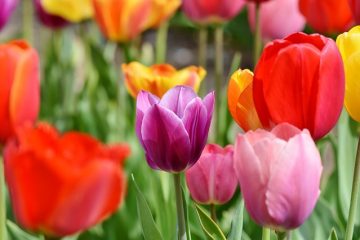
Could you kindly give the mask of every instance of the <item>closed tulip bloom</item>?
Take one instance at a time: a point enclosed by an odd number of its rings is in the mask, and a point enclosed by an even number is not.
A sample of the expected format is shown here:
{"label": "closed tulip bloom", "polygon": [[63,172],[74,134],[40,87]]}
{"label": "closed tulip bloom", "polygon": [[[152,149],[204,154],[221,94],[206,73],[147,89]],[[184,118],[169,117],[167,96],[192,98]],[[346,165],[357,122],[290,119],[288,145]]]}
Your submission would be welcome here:
{"label": "closed tulip bloom", "polygon": [[152,5],[152,1],[148,0],[92,0],[95,12],[95,19],[103,33],[106,38],[113,41],[122,42],[126,42],[132,40],[145,30],[150,17]]}
{"label": "closed tulip bloom", "polygon": [[245,4],[246,0],[183,0],[183,4],[182,7],[184,12],[188,18],[195,22],[203,24],[207,24],[220,23],[230,20],[234,17],[241,11]]}
{"label": "closed tulip bloom", "polygon": [[360,1],[358,0],[348,0],[350,5],[350,9],[352,10],[353,16],[357,24],[360,24]]}
{"label": "closed tulip bloom", "polygon": [[254,100],[256,109],[261,122],[264,127],[269,127],[283,122],[287,122],[301,129],[308,129],[315,140],[319,139],[328,133],[335,125],[340,115],[343,106],[345,86],[343,61],[334,41],[318,34],[309,35],[302,33],[296,33],[284,39],[272,42],[266,46],[255,70],[253,88]]}
{"label": "closed tulip bloom", "polygon": [[47,13],[44,9],[41,2],[43,1],[41,0],[34,0],[36,13],[38,18],[42,24],[50,28],[55,29],[63,28],[69,24],[70,23],[63,18],[55,15],[54,15]]}
{"label": "closed tulip bloom", "polygon": [[125,82],[128,92],[135,98],[141,90],[147,91],[159,97],[161,97],[170,89],[178,85],[185,85],[193,88],[196,93],[200,86],[201,81],[205,78],[206,72],[203,68],[199,67],[191,66],[178,71],[172,66],[167,64],[159,64],[147,67],[137,62],[133,62],[131,63],[122,65],[122,69],[125,75]]}
{"label": "closed tulip bloom", "polygon": [[286,123],[277,126],[270,132],[261,129],[238,135],[234,149],[234,165],[244,199],[246,208],[251,216],[258,224],[278,230],[285,230],[299,227],[310,215],[316,203],[320,193],[320,181],[322,170],[320,155],[315,144],[307,130],[302,131]]}
{"label": "closed tulip bloom", "polygon": [[213,112],[214,106],[214,93],[209,93],[203,100],[196,95],[192,88],[184,86],[176,86],[170,90],[160,99],[148,92],[142,91],[137,95],[136,118],[136,134],[141,144],[144,149],[147,161],[150,167],[154,169],[158,169],[169,172],[176,173],[186,170],[196,163],[199,158],[206,143]]}
{"label": "closed tulip bloom", "polygon": [[253,2],[258,4],[270,1],[271,0],[245,0],[248,2]]}
{"label": "closed tulip bloom", "polygon": [[13,41],[5,44],[0,44],[0,112],[0,145],[13,136],[17,128],[27,123],[32,123],[36,121],[39,110],[40,95],[39,64],[39,60],[37,52],[24,41]]}
{"label": "closed tulip bloom", "polygon": [[14,10],[18,3],[18,0],[2,0],[2,1],[0,5],[0,29],[2,29],[9,19]]}
{"label": "closed tulip bloom", "polygon": [[350,30],[349,32],[339,35],[337,39],[337,45],[341,53],[344,62],[345,70],[346,81],[345,102],[344,100],[345,107],[352,118],[360,123],[360,85],[359,87],[360,74],[359,70],[360,66],[360,25]]}
{"label": "closed tulip bloom", "polygon": [[40,0],[42,5],[44,9],[47,13],[61,17],[71,22],[78,22],[91,18],[93,15],[93,8],[91,0],[75,0],[77,1],[71,0]]}
{"label": "closed tulip bloom", "polygon": [[51,126],[46,124],[41,124],[34,128],[23,128],[19,131],[17,140],[10,141],[5,148],[4,157],[5,175],[11,201],[17,221],[25,228],[32,231],[43,233],[50,237],[60,237],[73,234],[93,226],[102,221],[117,209],[122,202],[126,188],[126,180],[122,167],[122,163],[129,154],[128,146],[122,145],[105,146],[89,135],[76,132],[71,132],[61,135]]}
{"label": "closed tulip bloom", "polygon": [[162,23],[168,20],[176,11],[180,6],[181,4],[181,0],[152,0],[152,6],[150,16],[146,24],[147,28],[155,28],[159,27]]}
{"label": "closed tulip bloom", "polygon": [[[262,38],[267,41],[277,39],[283,38],[293,33],[297,32],[302,31],[305,25],[305,19],[300,12],[298,8],[299,0],[274,0],[267,2],[260,5],[260,22]],[[248,16],[249,22],[253,30],[255,27],[255,4],[248,4],[248,8],[249,12]]]}
{"label": "closed tulip bloom", "polygon": [[254,104],[253,95],[253,73],[247,69],[243,70],[239,69],[231,77],[228,87],[228,104],[229,110],[233,118],[237,123],[244,131],[253,130],[263,127],[260,121]]}
{"label": "closed tulip bloom", "polygon": [[343,32],[349,29],[353,23],[353,19],[350,7],[349,8],[348,0],[299,0],[299,8],[302,13],[305,17],[309,25],[317,32],[330,34],[333,33]]}
{"label": "closed tulip bloom", "polygon": [[234,195],[237,185],[237,181],[234,168],[233,153],[233,146],[228,146],[223,148],[215,144],[207,144],[200,158],[196,163],[196,164],[186,171],[186,182],[190,192],[191,196],[196,202],[204,204],[224,204],[230,200]]}

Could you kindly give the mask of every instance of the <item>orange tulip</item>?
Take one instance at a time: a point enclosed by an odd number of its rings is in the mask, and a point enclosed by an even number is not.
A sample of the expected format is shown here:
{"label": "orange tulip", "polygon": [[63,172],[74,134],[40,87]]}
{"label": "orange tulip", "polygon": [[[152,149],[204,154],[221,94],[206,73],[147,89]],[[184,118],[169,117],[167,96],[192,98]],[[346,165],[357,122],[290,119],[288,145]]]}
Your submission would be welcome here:
{"label": "orange tulip", "polygon": [[147,22],[150,16],[152,4],[151,6],[151,0],[93,0],[93,4],[95,13],[95,19],[100,27],[104,35],[110,40],[120,42],[126,42],[131,40],[138,36],[140,33],[146,29]]}
{"label": "orange tulip", "polygon": [[228,106],[231,114],[234,119],[238,124],[244,131],[254,130],[263,126],[260,121],[254,104],[253,97],[253,73],[249,70],[242,70],[240,69],[234,73],[231,77],[228,88]]}
{"label": "orange tulip", "polygon": [[169,18],[174,14],[181,4],[181,0],[152,0],[152,7],[150,16],[146,26],[150,28],[158,27]]}
{"label": "orange tulip", "polygon": [[126,186],[126,181],[121,165],[130,152],[128,146],[124,145],[105,146],[89,135],[76,132],[71,132],[61,135],[51,126],[46,124],[40,124],[34,128],[21,128],[18,132],[18,138],[8,142],[4,154],[5,177],[10,192],[10,196],[16,219],[23,227],[32,231],[41,232],[51,237],[59,237],[69,235],[86,229],[102,221],[117,209],[124,197]]}
{"label": "orange tulip", "polygon": [[134,97],[142,90],[148,91],[157,96],[161,97],[170,89],[178,85],[184,85],[192,87],[197,93],[200,86],[201,81],[205,78],[206,72],[203,68],[199,67],[191,66],[178,71],[172,66],[167,64],[160,64],[147,67],[137,62],[133,62],[131,63],[122,65],[122,68],[125,75],[125,83],[129,93]]}
{"label": "orange tulip", "polygon": [[0,45],[0,81],[1,85],[0,90],[0,144],[5,142],[14,135],[16,128],[28,122],[33,123],[37,118],[39,107],[40,93],[39,70],[39,60],[37,52],[25,42],[20,40]]}

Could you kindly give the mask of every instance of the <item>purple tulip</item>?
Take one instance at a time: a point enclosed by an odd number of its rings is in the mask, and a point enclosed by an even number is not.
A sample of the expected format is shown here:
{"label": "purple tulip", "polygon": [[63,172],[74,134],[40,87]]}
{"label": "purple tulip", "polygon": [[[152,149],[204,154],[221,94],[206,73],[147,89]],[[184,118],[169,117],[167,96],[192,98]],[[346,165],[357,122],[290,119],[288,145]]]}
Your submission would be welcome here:
{"label": "purple tulip", "polygon": [[148,92],[142,91],[138,94],[137,99],[136,128],[136,133],[145,151],[147,161],[150,167],[154,169],[160,169],[169,172],[177,173],[185,170],[195,164],[199,158],[206,143],[213,112],[214,106],[214,92],[208,94],[203,100],[197,96],[192,88],[183,86],[178,86],[171,89],[160,99]]}
{"label": "purple tulip", "polygon": [[43,25],[53,29],[57,29],[62,28],[68,25],[70,23],[67,21],[63,18],[59,16],[53,15],[46,12],[41,4],[41,0],[34,0],[35,8],[37,16],[39,20]]}
{"label": "purple tulip", "polygon": [[18,0],[2,0],[0,6],[0,29],[2,29],[8,20],[15,9],[16,6],[18,2]]}

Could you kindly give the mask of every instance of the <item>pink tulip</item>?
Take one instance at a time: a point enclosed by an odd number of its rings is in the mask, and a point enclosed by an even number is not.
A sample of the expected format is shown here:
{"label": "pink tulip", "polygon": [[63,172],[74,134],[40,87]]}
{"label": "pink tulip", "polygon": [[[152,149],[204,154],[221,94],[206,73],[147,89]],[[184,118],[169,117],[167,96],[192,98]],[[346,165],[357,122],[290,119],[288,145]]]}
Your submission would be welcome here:
{"label": "pink tulip", "polygon": [[302,224],[310,215],[315,205],[320,193],[319,189],[322,166],[319,152],[307,129],[302,131],[287,123],[282,123],[277,126],[270,132],[260,129],[254,132],[250,131],[243,135],[239,134],[236,140],[234,152],[234,165],[237,176],[239,180],[246,207],[251,216],[258,224],[280,230],[296,228]]}
{"label": "pink tulip", "polygon": [[186,171],[186,181],[192,198],[197,202],[204,204],[223,204],[229,201],[234,194],[237,186],[237,182],[234,168],[233,167],[233,146],[228,146],[224,148],[214,144],[208,144],[205,148],[199,160],[193,167]]}
{"label": "pink tulip", "polygon": [[[302,31],[306,23],[305,19],[300,12],[298,8],[299,0],[273,0],[268,2],[267,2],[260,5],[260,18],[261,30],[263,38],[266,41],[283,38],[295,32]],[[248,8],[249,12],[248,17],[251,28],[254,29],[255,27],[255,3],[249,3]]]}

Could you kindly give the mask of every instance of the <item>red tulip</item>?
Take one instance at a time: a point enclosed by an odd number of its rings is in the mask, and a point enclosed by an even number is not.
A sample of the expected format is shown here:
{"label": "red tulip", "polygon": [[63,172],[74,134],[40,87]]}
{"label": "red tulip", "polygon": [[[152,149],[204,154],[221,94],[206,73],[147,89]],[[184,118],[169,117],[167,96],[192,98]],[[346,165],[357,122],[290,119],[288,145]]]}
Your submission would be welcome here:
{"label": "red tulip", "polygon": [[121,167],[123,161],[129,154],[129,146],[123,145],[105,146],[92,137],[82,133],[72,132],[61,135],[52,127],[46,124],[41,124],[34,128],[22,128],[18,131],[17,140],[10,140],[6,146],[4,154],[5,175],[9,190],[12,204],[16,218],[23,227],[32,231],[41,232],[49,236],[54,236],[58,237],[72,234],[90,227],[103,220],[118,208],[124,196],[126,186],[124,173]]}
{"label": "red tulip", "polygon": [[39,73],[39,60],[37,52],[24,41],[14,41],[9,43],[0,45],[0,81],[1,85],[0,90],[0,144],[3,144],[8,139],[14,135],[16,128],[27,122],[34,122],[37,117],[39,109],[40,90]]}
{"label": "red tulip", "polygon": [[348,0],[350,5],[350,9],[352,10],[353,16],[354,17],[357,24],[360,24],[360,0]]}
{"label": "red tulip", "polygon": [[317,34],[311,35],[307,35],[303,33],[296,33],[284,39],[274,41],[266,46],[257,66],[254,73],[253,92],[255,107],[261,122],[264,127],[270,127],[275,124],[287,122],[301,129],[307,128],[315,139],[319,139],[330,131],[336,123],[340,115],[344,100],[345,83],[344,76],[344,68],[341,56],[333,40]]}
{"label": "red tulip", "polygon": [[343,32],[349,29],[353,23],[353,19],[350,7],[349,8],[348,0],[300,0],[299,5],[300,10],[305,17],[309,25],[316,31],[322,33],[334,33]]}

